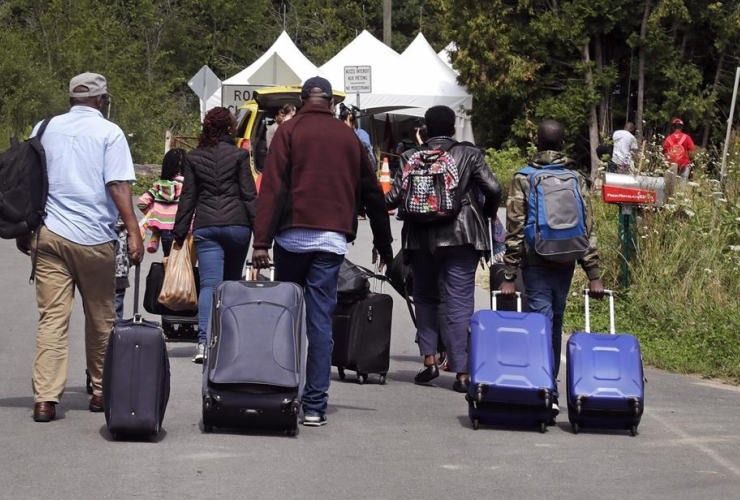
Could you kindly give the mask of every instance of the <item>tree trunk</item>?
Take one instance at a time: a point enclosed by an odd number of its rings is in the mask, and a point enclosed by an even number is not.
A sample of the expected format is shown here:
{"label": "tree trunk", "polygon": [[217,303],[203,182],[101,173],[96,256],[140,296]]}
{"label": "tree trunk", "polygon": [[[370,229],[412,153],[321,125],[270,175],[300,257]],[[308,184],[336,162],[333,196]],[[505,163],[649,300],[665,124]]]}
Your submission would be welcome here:
{"label": "tree trunk", "polygon": [[[593,184],[598,174],[598,170],[600,163],[596,151],[599,141],[598,119],[596,103],[590,105],[589,132],[590,151],[591,165],[591,171],[590,176]],[[582,60],[586,68],[586,72],[585,77],[587,89],[592,99],[595,94],[593,72],[591,66],[591,62],[589,42],[585,42],[582,51]]]}
{"label": "tree trunk", "polygon": [[640,144],[643,139],[643,123],[644,103],[645,81],[645,68],[647,53],[646,41],[648,22],[650,14],[651,0],[646,0],[640,34],[638,73],[638,85],[637,110],[635,120],[637,142]]}
{"label": "tree trunk", "polygon": [[383,0],[383,42],[389,47],[391,47],[392,41],[392,0]]}
{"label": "tree trunk", "polygon": [[[609,119],[608,115],[609,97],[608,88],[602,84],[600,91],[600,99],[598,111],[598,116],[599,132],[608,135],[611,131],[608,125]],[[596,35],[594,42],[594,57],[596,65],[597,73],[600,77],[603,77],[604,62],[604,56],[602,40],[600,36]]]}
{"label": "tree trunk", "polygon": [[[719,58],[717,68],[713,85],[712,89],[712,93],[715,97],[716,101],[723,66],[725,57],[725,52],[722,52]],[[703,149],[707,149],[712,122],[711,118],[708,117],[704,123],[704,129],[702,137],[701,146]]]}
{"label": "tree trunk", "polygon": [[633,65],[634,49],[631,49],[630,58],[628,78],[627,85],[627,100],[625,118],[625,123],[624,127],[626,128],[630,120],[631,100],[631,84],[633,69]]}

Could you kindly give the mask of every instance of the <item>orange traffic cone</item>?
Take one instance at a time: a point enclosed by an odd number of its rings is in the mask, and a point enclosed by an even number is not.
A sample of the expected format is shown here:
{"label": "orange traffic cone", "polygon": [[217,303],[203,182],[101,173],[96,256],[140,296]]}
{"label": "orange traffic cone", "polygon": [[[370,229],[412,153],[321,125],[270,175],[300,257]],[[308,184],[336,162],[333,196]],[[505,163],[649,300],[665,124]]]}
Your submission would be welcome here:
{"label": "orange traffic cone", "polygon": [[[387,157],[384,156],[381,170],[380,183],[384,194],[389,192],[391,189],[391,182],[389,165]],[[394,215],[394,211],[389,209],[389,215]]]}

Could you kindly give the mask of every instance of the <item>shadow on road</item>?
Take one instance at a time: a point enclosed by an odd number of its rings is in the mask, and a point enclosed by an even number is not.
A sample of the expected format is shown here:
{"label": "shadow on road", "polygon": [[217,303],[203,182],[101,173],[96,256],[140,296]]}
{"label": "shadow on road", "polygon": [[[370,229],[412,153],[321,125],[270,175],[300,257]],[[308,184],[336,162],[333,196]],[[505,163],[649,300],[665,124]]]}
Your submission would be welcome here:
{"label": "shadow on road", "polygon": [[176,347],[168,347],[167,353],[170,358],[185,358],[192,357],[195,353],[195,343],[190,343],[184,344],[184,343],[179,345]]}
{"label": "shadow on road", "polygon": [[112,436],[108,430],[107,425],[102,425],[99,431],[100,436],[109,442],[126,442],[149,443],[155,444],[163,441],[167,435],[167,431],[163,428],[156,436],[149,437],[133,436],[121,436],[114,440]]}

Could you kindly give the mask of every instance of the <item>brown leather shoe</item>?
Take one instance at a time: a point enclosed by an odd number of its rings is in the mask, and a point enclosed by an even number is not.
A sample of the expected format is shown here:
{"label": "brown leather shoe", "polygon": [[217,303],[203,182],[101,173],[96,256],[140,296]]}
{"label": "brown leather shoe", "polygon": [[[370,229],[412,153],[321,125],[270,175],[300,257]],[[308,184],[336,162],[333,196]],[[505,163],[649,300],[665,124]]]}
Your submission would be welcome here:
{"label": "brown leather shoe", "polygon": [[89,407],[90,412],[98,413],[104,411],[103,400],[101,396],[93,395],[90,400]]}
{"label": "brown leather shoe", "polygon": [[55,407],[56,403],[52,402],[37,402],[34,406],[33,418],[35,422],[49,422],[56,417],[56,412]]}

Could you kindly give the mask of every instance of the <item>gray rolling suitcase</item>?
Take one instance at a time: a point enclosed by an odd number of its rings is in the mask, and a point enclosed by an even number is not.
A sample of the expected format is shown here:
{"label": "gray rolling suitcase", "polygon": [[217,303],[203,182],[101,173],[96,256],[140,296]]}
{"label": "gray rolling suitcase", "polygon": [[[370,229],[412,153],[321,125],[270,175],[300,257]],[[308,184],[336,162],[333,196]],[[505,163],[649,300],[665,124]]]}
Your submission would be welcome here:
{"label": "gray rolling suitcase", "polygon": [[305,380],[306,347],[305,308],[302,288],[295,284],[270,281],[227,281],[218,285],[215,290],[203,377],[203,430],[210,433],[214,427],[281,430],[294,437],[298,430],[298,417]]}
{"label": "gray rolling suitcase", "polygon": [[158,323],[144,320],[139,313],[139,293],[140,267],[136,265],[134,296],[134,318],[116,321],[109,339],[104,367],[103,386],[104,411],[108,429],[114,439],[121,437],[145,437],[156,436],[161,428],[170,393],[170,368],[163,331]]}

